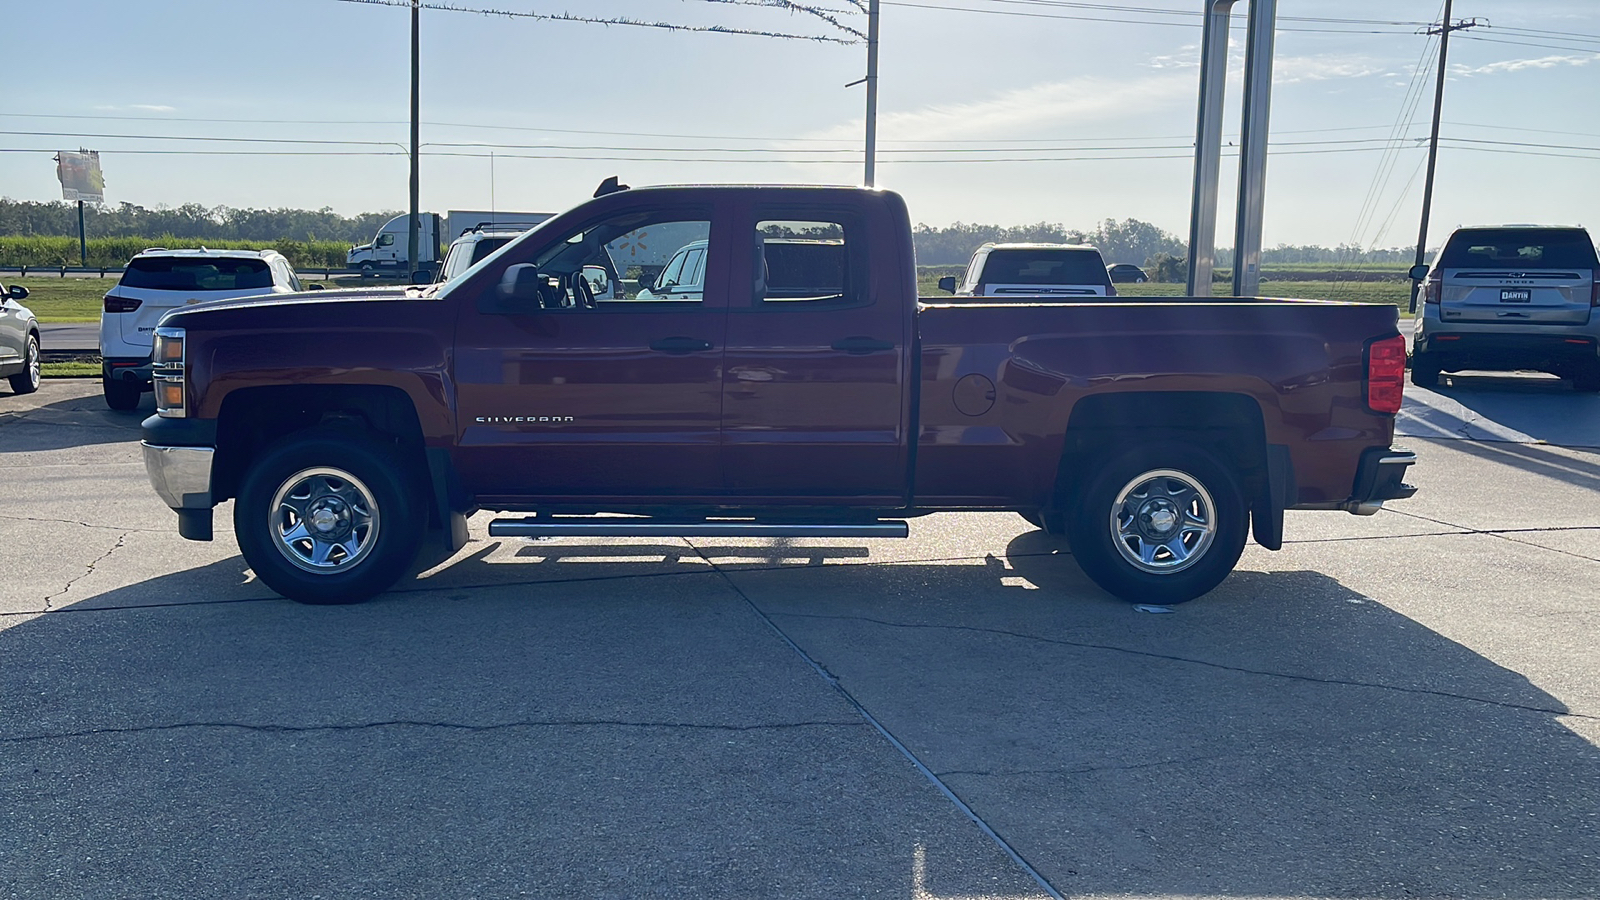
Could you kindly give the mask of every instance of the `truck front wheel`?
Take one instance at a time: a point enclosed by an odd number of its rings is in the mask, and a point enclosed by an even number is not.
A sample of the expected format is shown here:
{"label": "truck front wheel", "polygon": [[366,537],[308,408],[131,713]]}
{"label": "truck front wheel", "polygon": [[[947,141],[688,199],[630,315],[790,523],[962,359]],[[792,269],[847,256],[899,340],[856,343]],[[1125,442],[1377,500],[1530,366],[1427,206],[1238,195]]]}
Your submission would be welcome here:
{"label": "truck front wheel", "polygon": [[348,428],[319,428],[280,440],[252,464],[244,480],[234,510],[235,532],[243,555],[261,582],[289,599],[308,604],[344,604],[360,602],[390,587],[407,569],[417,554],[427,518],[423,497],[408,475],[412,470],[397,449],[368,433]]}
{"label": "truck front wheel", "polygon": [[1241,555],[1248,528],[1248,508],[1236,477],[1208,452],[1176,442],[1140,446],[1105,460],[1079,495],[1068,522],[1069,539],[1079,565],[1100,587],[1129,602],[1168,604],[1184,602],[1211,591],[1230,573]]}

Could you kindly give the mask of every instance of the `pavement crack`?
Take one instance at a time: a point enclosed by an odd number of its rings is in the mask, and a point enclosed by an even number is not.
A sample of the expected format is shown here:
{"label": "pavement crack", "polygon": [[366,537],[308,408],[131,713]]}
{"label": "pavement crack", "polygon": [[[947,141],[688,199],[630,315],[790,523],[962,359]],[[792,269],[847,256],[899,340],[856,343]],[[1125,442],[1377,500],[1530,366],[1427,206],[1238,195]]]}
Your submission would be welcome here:
{"label": "pavement crack", "polygon": [[388,728],[414,728],[483,733],[524,728],[553,728],[574,727],[706,731],[735,733],[795,730],[809,728],[863,728],[865,723],[858,721],[831,721],[825,720],[741,725],[717,723],[591,719],[522,720],[487,724],[475,724],[445,721],[396,719],[357,723],[302,725],[216,721],[179,722],[153,725],[99,728],[3,737],[0,743],[12,744],[113,735],[133,735],[197,729],[241,730],[254,733],[281,734],[343,733]]}
{"label": "pavement crack", "polygon": [[79,581],[93,573],[98,565],[124,546],[127,538],[132,532],[124,531],[118,536],[114,545],[98,557],[87,564],[84,572],[68,580],[60,590],[44,597],[44,612],[50,612],[52,603],[56,598],[65,594]]}
{"label": "pavement crack", "polygon": [[959,631],[1008,637],[1034,642],[1108,652],[1198,666],[1242,674],[1331,686],[1354,687],[1457,700],[1513,710],[1565,716],[1600,721],[1600,715],[1580,713],[1566,709],[1508,702],[1446,691],[1398,686],[1376,682],[1305,675],[1229,665],[1191,657],[1160,653],[1115,645],[1044,637],[1007,630],[963,625],[908,623],[896,622],[869,617],[794,613],[773,613],[778,617],[864,622],[893,628]]}
{"label": "pavement crack", "polygon": [[128,533],[138,532],[157,533],[168,533],[169,529],[133,528],[117,525],[104,525],[72,519],[10,515],[6,514],[0,514],[0,519],[13,521],[43,523],[78,525],[82,527],[103,530],[111,530]]}

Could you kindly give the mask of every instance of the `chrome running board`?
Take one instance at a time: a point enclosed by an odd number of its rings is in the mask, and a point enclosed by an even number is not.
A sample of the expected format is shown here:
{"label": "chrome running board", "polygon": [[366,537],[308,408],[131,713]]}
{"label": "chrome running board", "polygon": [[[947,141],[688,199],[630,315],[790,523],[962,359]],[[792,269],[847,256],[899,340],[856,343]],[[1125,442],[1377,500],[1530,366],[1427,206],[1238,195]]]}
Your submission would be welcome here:
{"label": "chrome running board", "polygon": [[639,537],[863,538],[907,538],[910,531],[905,521],[884,521],[842,524],[778,523],[732,520],[709,520],[681,523],[619,517],[539,517],[522,519],[495,519],[490,522],[488,532],[491,537],[543,537],[566,536]]}

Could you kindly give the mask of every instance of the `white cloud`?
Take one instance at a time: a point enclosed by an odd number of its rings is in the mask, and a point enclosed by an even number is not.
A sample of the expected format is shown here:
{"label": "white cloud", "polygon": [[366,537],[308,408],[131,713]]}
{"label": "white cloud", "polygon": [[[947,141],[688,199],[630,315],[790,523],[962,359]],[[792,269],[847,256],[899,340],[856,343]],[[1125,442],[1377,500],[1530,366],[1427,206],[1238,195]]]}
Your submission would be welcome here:
{"label": "white cloud", "polygon": [[1533,69],[1549,69],[1564,66],[1585,66],[1600,60],[1600,54],[1588,55],[1555,55],[1535,58],[1499,61],[1475,67],[1456,64],[1450,67],[1453,75],[1468,77],[1479,75],[1489,75]]}
{"label": "white cloud", "polygon": [[[933,104],[911,111],[880,114],[878,128],[880,139],[887,141],[933,137],[979,139],[1025,134],[1059,126],[1143,116],[1153,108],[1173,103],[1193,104],[1194,82],[1191,74],[1181,72],[1131,80],[1114,81],[1092,78],[1046,83],[994,93],[984,100]],[[812,134],[807,137],[854,140],[861,134],[861,119]]]}

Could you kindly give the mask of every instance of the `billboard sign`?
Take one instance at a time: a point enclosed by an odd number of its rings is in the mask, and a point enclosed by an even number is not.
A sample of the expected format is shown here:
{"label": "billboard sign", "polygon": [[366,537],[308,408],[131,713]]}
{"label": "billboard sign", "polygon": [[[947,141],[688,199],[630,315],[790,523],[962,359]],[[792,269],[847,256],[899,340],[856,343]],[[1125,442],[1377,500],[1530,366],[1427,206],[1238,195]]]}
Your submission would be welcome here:
{"label": "billboard sign", "polygon": [[58,178],[61,184],[64,200],[71,201],[104,202],[104,180],[97,151],[60,151],[56,158],[58,165]]}

